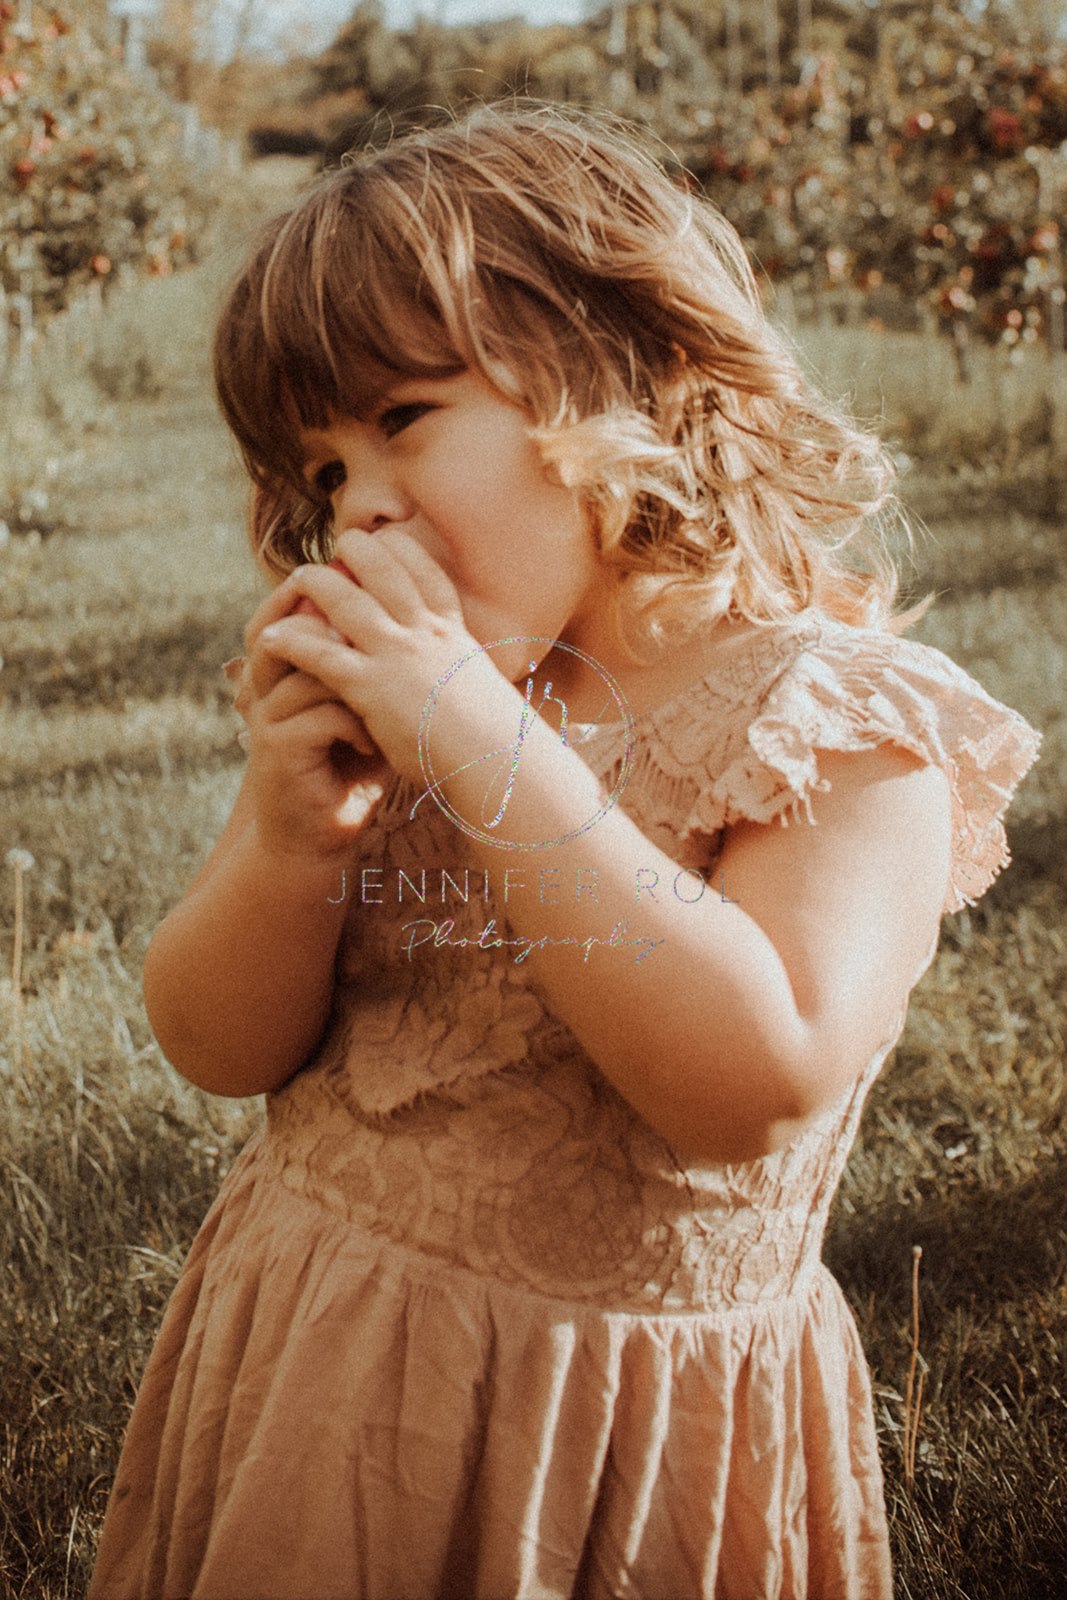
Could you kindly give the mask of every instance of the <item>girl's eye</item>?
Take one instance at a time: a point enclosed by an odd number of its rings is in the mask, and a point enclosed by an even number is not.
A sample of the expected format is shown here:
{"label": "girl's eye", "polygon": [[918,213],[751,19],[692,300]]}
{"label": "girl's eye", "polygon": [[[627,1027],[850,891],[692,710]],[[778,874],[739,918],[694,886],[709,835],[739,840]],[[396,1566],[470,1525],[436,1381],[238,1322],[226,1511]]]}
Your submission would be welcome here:
{"label": "girl's eye", "polygon": [[330,461],[315,473],[313,480],[314,487],[322,494],[329,498],[341,487],[345,480],[345,470],[343,464],[339,461]]}
{"label": "girl's eye", "polygon": [[391,406],[379,414],[378,423],[386,437],[390,438],[401,432],[433,408],[428,402],[413,402]]}

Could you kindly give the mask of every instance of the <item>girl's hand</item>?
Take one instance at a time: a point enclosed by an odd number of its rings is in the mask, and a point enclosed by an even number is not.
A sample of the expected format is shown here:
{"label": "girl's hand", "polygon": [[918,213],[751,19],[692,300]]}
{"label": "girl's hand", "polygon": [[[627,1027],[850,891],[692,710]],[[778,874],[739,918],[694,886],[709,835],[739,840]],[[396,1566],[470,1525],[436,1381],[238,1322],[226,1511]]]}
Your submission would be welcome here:
{"label": "girl's hand", "polygon": [[[263,629],[279,616],[279,603],[292,606],[291,595],[280,602],[281,588],[270,595],[257,610],[246,629],[247,654],[238,703],[248,727],[249,764],[248,785],[262,847],[279,855],[320,860],[346,856],[383,796],[390,776],[389,766],[359,718],[316,678],[294,669],[267,649],[261,638]],[[335,637],[328,624],[309,615],[295,619],[296,627],[313,636]]]}
{"label": "girl's hand", "polygon": [[[465,626],[458,592],[443,570],[411,535],[391,527],[373,535],[353,530],[340,535],[335,548],[355,582],[323,566],[298,567],[262,607],[256,650],[273,658],[275,674],[291,668],[318,681],[325,694],[333,694],[349,716],[360,721],[393,770],[414,781],[420,778],[419,731],[427,699],[451,666],[480,647]],[[454,715],[461,693],[470,693],[487,671],[501,677],[483,655],[479,672],[461,674],[449,703]],[[301,596],[312,602],[329,624],[293,611]],[[265,684],[269,669],[260,667]]]}

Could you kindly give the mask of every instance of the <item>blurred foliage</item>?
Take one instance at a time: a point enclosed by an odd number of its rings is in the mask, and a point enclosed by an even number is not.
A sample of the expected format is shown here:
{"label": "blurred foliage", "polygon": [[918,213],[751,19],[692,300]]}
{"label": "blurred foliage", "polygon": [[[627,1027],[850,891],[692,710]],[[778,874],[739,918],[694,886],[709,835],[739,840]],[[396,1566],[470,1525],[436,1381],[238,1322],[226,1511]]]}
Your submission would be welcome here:
{"label": "blurred foliage", "polygon": [[124,268],[161,276],[196,259],[208,241],[204,232],[219,200],[218,174],[192,151],[186,156],[188,120],[181,108],[161,94],[151,75],[127,71],[117,25],[101,0],[19,6],[4,0],[0,7],[0,279],[4,291],[29,296],[36,310],[59,310],[79,286],[107,282]]}
{"label": "blurred foliage", "polygon": [[5,226],[0,281],[7,293],[29,295],[37,309],[60,309],[81,284],[106,284],[125,270],[164,275],[204,252],[224,179],[199,129],[199,113],[231,130],[245,120],[253,152],[317,153],[329,165],[347,148],[471,102],[515,95],[606,107],[646,127],[675,152],[678,180],[705,190],[737,226],[766,279],[801,313],[949,332],[965,377],[972,334],[1014,349],[1042,341],[1063,348],[1064,304],[1061,220],[1067,198],[1067,49],[1029,1],[950,8],[936,0],[829,0],[745,7],[739,0],[634,0],[605,7],[581,25],[534,26],[520,19],[451,27],[420,16],[404,31],[388,27],[381,0],[361,0],[326,50],[279,65],[242,52],[203,71],[195,27],[177,28],[193,0],[170,0],[168,31],[149,42],[158,74],[128,71],[106,0],[0,1],[0,205]]}
{"label": "blurred foliage", "polygon": [[703,148],[693,147],[689,167],[742,232],[768,276],[812,291],[877,292],[923,310],[947,332],[971,331],[1014,347],[1050,335],[1063,344],[1063,276],[1059,222],[1067,195],[1067,49],[1035,53],[946,7],[909,3],[888,8],[888,19],[869,11],[840,54],[825,53],[809,64],[800,82],[773,97],[762,86],[717,111]]}
{"label": "blurred foliage", "polygon": [[833,0],[746,7],[732,0],[646,0],[609,6],[580,26],[533,27],[519,20],[448,28],[421,17],[407,31],[389,29],[380,0],[362,0],[334,40],[294,81],[290,97],[255,119],[249,135],[255,152],[319,150],[328,164],[348,148],[441,109],[514,94],[603,106],[647,126],[677,153],[680,179],[704,189],[736,225],[769,280],[802,295],[832,299],[839,316],[879,315],[895,326],[939,326],[963,344],[971,331],[1013,347],[1045,338],[1063,344],[1063,293],[1060,222],[1067,184],[1067,48],[1051,45],[1028,5],[955,8],[929,0],[882,0],[877,6]]}

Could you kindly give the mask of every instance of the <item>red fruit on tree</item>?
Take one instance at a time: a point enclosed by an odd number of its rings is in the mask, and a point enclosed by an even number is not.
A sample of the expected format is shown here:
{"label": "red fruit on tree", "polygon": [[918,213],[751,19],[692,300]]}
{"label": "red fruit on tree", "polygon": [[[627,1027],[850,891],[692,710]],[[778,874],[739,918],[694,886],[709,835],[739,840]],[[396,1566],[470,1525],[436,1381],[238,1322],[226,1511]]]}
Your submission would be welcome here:
{"label": "red fruit on tree", "polygon": [[1042,224],[1032,235],[1028,244],[1029,252],[1046,253],[1056,249],[1059,241],[1059,230],[1056,223]]}
{"label": "red fruit on tree", "polygon": [[1022,124],[1018,116],[999,107],[992,107],[987,116],[987,125],[992,136],[994,145],[998,151],[1010,153],[1019,151],[1024,147],[1026,140]]}

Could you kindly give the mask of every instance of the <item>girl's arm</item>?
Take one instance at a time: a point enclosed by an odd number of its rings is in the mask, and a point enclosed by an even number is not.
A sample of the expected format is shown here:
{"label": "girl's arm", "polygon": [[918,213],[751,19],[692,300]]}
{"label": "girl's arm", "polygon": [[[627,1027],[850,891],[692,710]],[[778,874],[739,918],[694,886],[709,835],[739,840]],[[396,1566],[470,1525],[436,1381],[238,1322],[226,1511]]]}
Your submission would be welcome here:
{"label": "girl's arm", "polygon": [[186,1078],[212,1093],[234,1096],[254,1095],[276,1089],[298,1069],[320,1037],[327,1018],[334,979],[334,963],[346,906],[340,900],[341,867],[334,860],[304,860],[265,848],[259,836],[247,773],[231,815],[209,859],[189,890],[156,931],[146,954],[143,979],[146,1010],[164,1054]]}
{"label": "girl's arm", "polygon": [[[250,759],[234,809],[214,849],[189,890],[157,930],[146,953],[143,982],[147,1014],[165,1055],[184,1076],[210,1092],[231,1096],[254,1095],[275,1090],[302,1066],[325,1029],[335,978],[335,960],[345,913],[342,870],[351,858],[352,844],[376,810],[389,775],[388,764],[368,739],[363,723],[315,680],[268,656],[258,640],[263,627],[293,602],[275,591],[258,610],[247,629],[248,658],[241,698],[248,726]],[[313,636],[326,625],[303,616],[299,626]]]}
{"label": "girl's arm", "polygon": [[[480,864],[505,879],[505,901],[512,930],[543,944],[527,954],[533,979],[594,1061],[647,1122],[687,1157],[718,1162],[751,1159],[781,1146],[844,1093],[891,1032],[936,935],[950,874],[950,795],[944,775],[892,744],[845,756],[822,752],[821,770],[833,787],[812,797],[813,823],[746,825],[728,830],[720,863],[727,891],[686,904],[672,892],[680,868],[616,806],[601,817],[602,791],[593,773],[538,714],[529,719],[520,754],[515,740],[527,705],[517,688],[475,651],[483,670],[458,677],[459,690],[434,702],[433,771],[455,818],[478,818],[486,802],[485,753],[514,749],[521,768],[506,814],[508,837],[529,841],[568,839],[563,845],[507,853],[478,829],[469,844]],[[339,631],[332,637],[284,618],[263,637],[269,651],[323,683],[365,719],[367,731],[398,772],[417,781],[423,758],[424,706],[471,653],[456,589],[422,547],[401,529],[374,534],[346,531],[336,545],[361,587],[328,572],[298,569],[282,587],[311,598]],[[640,963],[627,938],[658,942]],[[584,959],[576,943],[599,940]]]}
{"label": "girl's arm", "polygon": [[[811,796],[813,822],[745,824],[726,830],[717,883],[689,905],[672,890],[681,870],[618,807],[564,846],[512,856],[472,838],[474,855],[499,876],[509,863],[508,923],[529,938],[608,938],[622,924],[626,937],[664,941],[637,963],[631,945],[592,947],[587,963],[573,946],[548,944],[529,955],[531,977],[598,1066],[649,1124],[690,1159],[720,1162],[752,1159],[786,1143],[844,1092],[889,1033],[937,933],[949,875],[950,793],[944,774],[891,744],[861,753],[820,752],[820,770],[832,789]],[[523,782],[514,787],[507,823],[512,837],[550,838],[579,827],[598,810],[594,775],[540,718],[534,718],[522,750]],[[466,751],[497,748],[515,709],[503,692],[499,709],[482,699],[484,728],[465,730]],[[446,781],[445,790],[460,815],[478,816],[485,784],[477,766]],[[692,897],[696,878],[683,872],[678,895]],[[444,770],[461,764],[459,745]]]}

